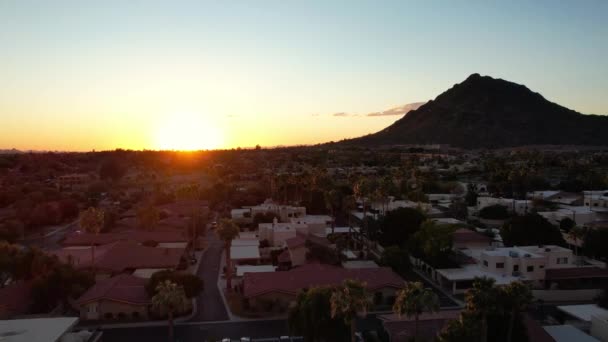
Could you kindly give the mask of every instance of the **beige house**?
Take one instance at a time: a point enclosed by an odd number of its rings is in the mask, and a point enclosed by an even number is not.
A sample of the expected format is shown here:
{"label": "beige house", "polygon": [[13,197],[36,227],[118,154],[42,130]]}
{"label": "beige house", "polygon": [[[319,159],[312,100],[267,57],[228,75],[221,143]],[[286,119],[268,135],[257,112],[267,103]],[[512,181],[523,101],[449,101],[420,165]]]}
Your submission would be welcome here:
{"label": "beige house", "polygon": [[82,320],[117,320],[148,319],[150,300],[145,290],[146,279],[140,278],[125,274],[122,274],[117,276],[99,281],[79,298],[77,302],[80,312],[80,316]]}

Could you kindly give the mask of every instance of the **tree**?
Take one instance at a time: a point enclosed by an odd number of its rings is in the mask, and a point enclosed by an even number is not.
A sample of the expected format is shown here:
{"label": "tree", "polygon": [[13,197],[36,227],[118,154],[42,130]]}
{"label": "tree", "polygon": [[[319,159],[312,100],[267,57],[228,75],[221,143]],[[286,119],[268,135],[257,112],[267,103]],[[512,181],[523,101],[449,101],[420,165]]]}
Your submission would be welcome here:
{"label": "tree", "polygon": [[496,288],[494,287],[495,279],[485,278],[474,278],[472,286],[467,292],[465,298],[466,303],[465,308],[468,312],[476,312],[480,319],[480,333],[482,342],[486,342],[488,334],[488,316],[496,312],[497,311],[496,302],[496,298],[498,298],[498,294]]}
{"label": "tree", "polygon": [[583,240],[583,244],[582,249],[584,254],[590,257],[602,259],[608,259],[608,248],[605,247],[608,246],[608,229],[604,228],[600,228],[598,229],[592,229],[587,232]]}
{"label": "tree", "polygon": [[[92,207],[89,207],[88,209],[81,213],[79,220],[80,227],[89,233],[97,235],[103,227],[104,223],[104,214],[103,210]],[[94,270],[95,266],[95,246],[93,242],[91,242],[91,264]]]}
{"label": "tree", "polygon": [[403,289],[399,290],[392,310],[400,317],[404,315],[409,318],[413,316],[415,320],[414,331],[415,340],[418,338],[418,329],[419,315],[426,311],[435,312],[439,310],[439,298],[432,290],[425,288],[421,282],[407,282]]}
{"label": "tree", "polygon": [[513,331],[516,318],[519,313],[526,310],[528,306],[532,301],[533,297],[529,286],[519,282],[513,282],[502,289],[503,296],[505,300],[506,305],[511,307],[509,321],[507,337],[507,342],[512,342]]}
{"label": "tree", "polygon": [[453,241],[452,240],[455,229],[452,225],[440,224],[436,224],[434,221],[428,220],[423,223],[418,231],[413,234],[409,242],[409,247],[413,255],[426,261],[436,267],[441,267],[445,264],[450,253],[451,253]]}
{"label": "tree", "polygon": [[543,217],[535,213],[522,216],[517,216],[512,218],[504,224],[501,230],[501,234],[504,244],[508,246],[519,245],[519,246],[538,245],[558,245],[565,246],[565,242],[559,228],[555,227]]}
{"label": "tree", "polygon": [[476,206],[477,204],[478,192],[477,185],[473,183],[468,183],[467,186],[467,191],[465,197],[465,201],[467,206]]}
{"label": "tree", "polygon": [[147,206],[140,207],[137,211],[137,219],[139,228],[150,231],[154,229],[160,219],[160,213],[158,209],[153,205],[145,205]]}
{"label": "tree", "polygon": [[190,303],[186,296],[182,287],[168,280],[159,283],[156,290],[156,294],[152,298],[152,305],[154,309],[159,311],[162,315],[166,313],[168,318],[169,338],[169,342],[173,342],[173,318],[175,313],[180,313],[186,311],[189,307]]}
{"label": "tree", "polygon": [[351,342],[356,342],[356,318],[358,314],[366,315],[368,309],[371,304],[371,300],[366,288],[366,284],[358,281],[348,279],[344,281],[342,286],[336,288],[333,292],[330,299],[331,309],[331,318],[342,317],[346,325],[350,325],[351,338]]}
{"label": "tree", "polygon": [[482,208],[479,213],[479,217],[484,219],[497,220],[503,220],[509,218],[509,213],[508,208],[502,205],[497,204]]}
{"label": "tree", "polygon": [[61,304],[65,307],[69,307],[69,303],[78,298],[95,283],[93,274],[83,271],[75,269],[72,265],[59,262],[56,258],[52,258],[44,255],[45,259],[41,258],[37,258],[38,262],[33,262],[31,268],[35,275],[32,285],[32,311],[38,313],[46,313],[52,310]]}
{"label": "tree", "polygon": [[561,220],[560,219],[559,225],[560,229],[566,232],[568,232],[573,228],[575,227],[576,223],[571,218],[567,217],[566,217]]}
{"label": "tree", "polygon": [[380,227],[380,234],[379,241],[384,246],[396,244],[402,246],[410,237],[414,233],[419,230],[420,226],[427,218],[418,210],[411,208],[400,208],[391,211],[381,220]]}
{"label": "tree", "polygon": [[315,287],[299,292],[295,305],[289,309],[288,320],[290,334],[303,336],[306,342],[318,342],[345,341],[349,340],[349,330],[340,318],[331,316],[331,306],[330,299],[334,290],[334,287]]}
{"label": "tree", "polygon": [[390,246],[385,248],[381,255],[380,264],[387,266],[397,273],[402,275],[410,269],[410,262],[409,255],[406,250],[403,249],[398,246]]}
{"label": "tree", "polygon": [[324,192],[324,198],[326,207],[330,210],[330,212],[332,219],[332,235],[334,232],[336,217],[336,212],[340,207],[342,203],[342,199],[343,195],[341,192],[336,189],[329,190],[331,191]]}
{"label": "tree", "polygon": [[157,288],[159,283],[169,281],[183,287],[185,294],[187,298],[195,298],[203,289],[203,283],[201,279],[195,275],[186,273],[181,273],[170,270],[163,270],[154,273],[150,278],[145,286],[146,290],[150,297],[153,297],[156,293]]}
{"label": "tree", "polygon": [[238,236],[240,232],[238,227],[232,220],[228,219],[222,219],[216,231],[219,237],[224,243],[225,252],[226,260],[226,272],[227,288],[229,292],[232,289],[231,284],[232,269],[231,262],[230,251],[232,240]]}
{"label": "tree", "polygon": [[110,180],[116,181],[123,177],[126,173],[126,168],[118,160],[114,159],[107,159],[102,163],[99,171],[99,175],[101,180],[112,179]]}

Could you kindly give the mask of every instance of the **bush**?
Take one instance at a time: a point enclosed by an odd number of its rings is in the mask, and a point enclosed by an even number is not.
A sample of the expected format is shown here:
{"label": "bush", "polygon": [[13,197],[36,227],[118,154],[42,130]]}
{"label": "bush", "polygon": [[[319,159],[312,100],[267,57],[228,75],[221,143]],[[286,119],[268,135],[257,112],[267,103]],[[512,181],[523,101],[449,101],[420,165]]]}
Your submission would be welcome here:
{"label": "bush", "polygon": [[507,208],[507,207],[500,205],[496,204],[498,205],[493,205],[482,208],[479,213],[479,217],[484,218],[482,219],[499,220],[503,220],[509,218],[509,212]]}
{"label": "bush", "polygon": [[203,289],[203,281],[198,277],[191,274],[184,274],[169,270],[155,272],[151,277],[145,287],[148,294],[151,297],[156,294],[156,288],[159,283],[169,280],[184,287],[184,292],[188,298],[195,298]]}

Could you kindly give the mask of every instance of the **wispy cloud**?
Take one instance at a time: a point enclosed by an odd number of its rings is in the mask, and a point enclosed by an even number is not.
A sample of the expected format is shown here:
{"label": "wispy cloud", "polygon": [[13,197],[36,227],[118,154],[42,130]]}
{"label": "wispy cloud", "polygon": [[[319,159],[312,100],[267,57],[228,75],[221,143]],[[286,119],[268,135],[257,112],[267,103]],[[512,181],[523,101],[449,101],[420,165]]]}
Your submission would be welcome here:
{"label": "wispy cloud", "polygon": [[378,112],[374,112],[366,114],[366,116],[371,117],[384,116],[403,115],[409,112],[410,111],[418,109],[421,106],[427,102],[414,102],[416,103],[411,103],[389,109],[384,111]]}
{"label": "wispy cloud", "polygon": [[364,114],[359,114],[343,112],[339,112],[331,114],[331,116],[336,117],[376,117],[385,116],[404,115],[408,113],[409,111],[417,109],[421,106],[427,102],[414,102],[416,103],[411,103],[396,107],[383,111],[379,112],[375,112]]}

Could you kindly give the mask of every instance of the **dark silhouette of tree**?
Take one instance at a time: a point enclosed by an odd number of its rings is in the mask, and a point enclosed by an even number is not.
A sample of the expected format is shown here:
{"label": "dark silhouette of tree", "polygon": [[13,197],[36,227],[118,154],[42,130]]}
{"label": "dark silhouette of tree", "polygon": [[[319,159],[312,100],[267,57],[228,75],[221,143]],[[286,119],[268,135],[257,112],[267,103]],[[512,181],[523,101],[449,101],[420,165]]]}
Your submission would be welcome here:
{"label": "dark silhouette of tree", "polygon": [[522,216],[515,216],[505,223],[501,229],[501,234],[504,244],[508,246],[549,245],[556,245],[565,246],[565,242],[559,228],[555,227],[543,217],[535,213]]}

